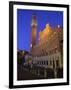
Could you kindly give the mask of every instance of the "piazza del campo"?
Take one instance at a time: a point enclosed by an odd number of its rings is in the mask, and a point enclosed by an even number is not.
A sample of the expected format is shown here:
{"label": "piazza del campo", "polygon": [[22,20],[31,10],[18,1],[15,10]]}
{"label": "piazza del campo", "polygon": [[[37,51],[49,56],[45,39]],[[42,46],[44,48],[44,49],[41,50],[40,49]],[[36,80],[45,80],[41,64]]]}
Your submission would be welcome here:
{"label": "piazza del campo", "polygon": [[36,15],[32,15],[32,21],[31,19],[32,23],[30,24],[31,28],[31,32],[30,39],[31,39],[30,44],[30,50],[29,52],[27,51],[18,50],[17,53],[17,79],[20,80],[27,80],[42,79],[48,79],[63,78],[63,28],[59,25],[57,26],[53,29],[48,22],[47,24],[46,24],[44,29],[41,31],[39,33],[38,43],[36,43],[36,36],[37,32],[38,22],[36,18]]}

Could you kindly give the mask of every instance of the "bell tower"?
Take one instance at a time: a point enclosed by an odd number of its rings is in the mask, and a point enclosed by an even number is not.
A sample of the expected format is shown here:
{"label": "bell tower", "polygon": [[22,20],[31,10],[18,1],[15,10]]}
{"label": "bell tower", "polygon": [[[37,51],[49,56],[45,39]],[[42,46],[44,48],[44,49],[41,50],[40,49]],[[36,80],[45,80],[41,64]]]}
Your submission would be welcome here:
{"label": "bell tower", "polygon": [[32,28],[31,33],[31,39],[30,48],[32,49],[36,44],[36,36],[37,24],[36,15],[33,15],[32,17],[31,28]]}

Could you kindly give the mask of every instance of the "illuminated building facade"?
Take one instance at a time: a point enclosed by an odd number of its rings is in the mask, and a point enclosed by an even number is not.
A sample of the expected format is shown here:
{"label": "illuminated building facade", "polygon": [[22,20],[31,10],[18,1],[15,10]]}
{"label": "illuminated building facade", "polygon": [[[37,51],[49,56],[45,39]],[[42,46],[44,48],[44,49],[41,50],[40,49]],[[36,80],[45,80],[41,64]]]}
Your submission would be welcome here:
{"label": "illuminated building facade", "polygon": [[[33,44],[34,46],[30,52],[32,54],[33,60],[33,62],[32,60],[33,64],[35,64],[39,66],[42,66],[46,68],[53,68],[51,69],[55,68],[53,69],[59,68],[63,68],[63,31],[61,27],[60,26],[59,24],[55,29],[52,29],[50,25],[48,24],[46,24],[46,27],[40,32],[39,33],[39,39],[38,44],[34,44],[33,42],[37,41],[35,39],[37,38],[33,39],[35,38],[31,38],[35,41],[32,42],[32,46]],[[37,36],[33,35],[31,36],[35,37]],[[37,24],[32,24],[32,26],[35,25]],[[35,28],[32,28],[32,32],[34,29]],[[35,31],[36,33],[36,28]]]}

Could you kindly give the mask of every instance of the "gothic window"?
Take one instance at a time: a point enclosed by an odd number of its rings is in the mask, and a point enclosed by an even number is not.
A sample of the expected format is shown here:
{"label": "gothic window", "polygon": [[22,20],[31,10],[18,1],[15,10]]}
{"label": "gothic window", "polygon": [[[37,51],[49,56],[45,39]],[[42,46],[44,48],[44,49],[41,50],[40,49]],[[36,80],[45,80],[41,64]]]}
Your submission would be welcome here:
{"label": "gothic window", "polygon": [[48,65],[48,61],[46,61],[47,66]]}
{"label": "gothic window", "polygon": [[42,62],[42,66],[44,64],[43,60]]}

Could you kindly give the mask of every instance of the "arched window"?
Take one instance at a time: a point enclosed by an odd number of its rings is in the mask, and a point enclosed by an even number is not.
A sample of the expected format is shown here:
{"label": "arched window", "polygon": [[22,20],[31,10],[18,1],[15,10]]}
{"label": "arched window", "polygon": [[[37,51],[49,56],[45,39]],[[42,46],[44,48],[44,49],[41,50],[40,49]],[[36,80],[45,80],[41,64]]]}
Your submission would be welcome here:
{"label": "arched window", "polygon": [[46,61],[47,66],[48,65],[48,61]]}

